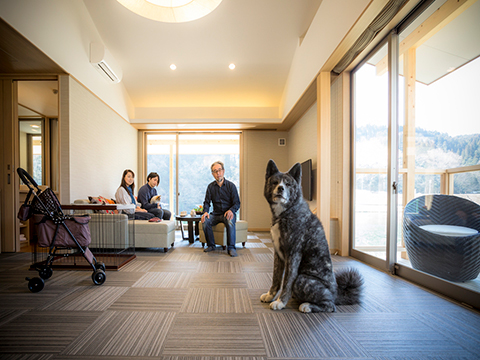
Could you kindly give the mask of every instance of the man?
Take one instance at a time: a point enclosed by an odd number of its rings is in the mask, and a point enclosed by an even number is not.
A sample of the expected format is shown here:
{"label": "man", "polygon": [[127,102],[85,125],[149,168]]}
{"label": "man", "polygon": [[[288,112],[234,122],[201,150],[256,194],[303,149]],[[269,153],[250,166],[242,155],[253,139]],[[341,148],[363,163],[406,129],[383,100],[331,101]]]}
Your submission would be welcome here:
{"label": "man", "polygon": [[164,220],[170,220],[171,214],[170,210],[162,209],[160,203],[155,204],[151,204],[150,201],[154,196],[157,196],[157,192],[156,187],[160,181],[159,175],[155,172],[151,172],[147,177],[147,183],[140,188],[138,192],[138,197],[137,201],[141,203],[141,207],[157,217]]}
{"label": "man", "polygon": [[[207,247],[203,252],[210,252],[215,250],[215,245],[212,227],[223,221],[227,230],[227,236],[228,254],[233,257],[237,257],[235,242],[236,244],[236,213],[240,207],[240,201],[237,189],[235,185],[224,177],[224,164],[220,160],[211,165],[211,171],[215,181],[209,184],[207,188],[203,208],[204,212],[201,219],[207,243]],[[213,212],[209,215],[210,204],[213,203]]]}

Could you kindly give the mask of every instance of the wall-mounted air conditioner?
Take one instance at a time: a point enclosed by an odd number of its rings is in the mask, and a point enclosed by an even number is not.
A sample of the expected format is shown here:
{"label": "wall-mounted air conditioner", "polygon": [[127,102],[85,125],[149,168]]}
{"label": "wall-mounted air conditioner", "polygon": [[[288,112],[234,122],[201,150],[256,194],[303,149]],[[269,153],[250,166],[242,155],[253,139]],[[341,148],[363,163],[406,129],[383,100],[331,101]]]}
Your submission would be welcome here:
{"label": "wall-mounted air conditioner", "polygon": [[104,77],[104,78],[113,83],[118,83],[121,81],[123,73],[120,67],[116,62],[112,55],[109,52],[102,44],[98,43],[90,43],[90,62]]}

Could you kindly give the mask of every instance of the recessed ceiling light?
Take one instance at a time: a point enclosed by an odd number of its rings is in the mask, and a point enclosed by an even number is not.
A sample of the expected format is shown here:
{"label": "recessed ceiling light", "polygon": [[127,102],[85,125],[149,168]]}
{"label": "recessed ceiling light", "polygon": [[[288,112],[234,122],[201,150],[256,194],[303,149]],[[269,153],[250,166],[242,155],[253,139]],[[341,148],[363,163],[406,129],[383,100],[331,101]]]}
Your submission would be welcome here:
{"label": "recessed ceiling light", "polygon": [[175,70],[176,69],[176,65],[175,64],[171,64],[170,67],[171,70]]}
{"label": "recessed ceiling light", "polygon": [[234,70],[236,66],[235,65],[235,64],[231,63],[229,66],[229,69],[233,70],[233,68]]}
{"label": "recessed ceiling light", "polygon": [[29,125],[34,128],[38,128],[41,126],[37,125]]}

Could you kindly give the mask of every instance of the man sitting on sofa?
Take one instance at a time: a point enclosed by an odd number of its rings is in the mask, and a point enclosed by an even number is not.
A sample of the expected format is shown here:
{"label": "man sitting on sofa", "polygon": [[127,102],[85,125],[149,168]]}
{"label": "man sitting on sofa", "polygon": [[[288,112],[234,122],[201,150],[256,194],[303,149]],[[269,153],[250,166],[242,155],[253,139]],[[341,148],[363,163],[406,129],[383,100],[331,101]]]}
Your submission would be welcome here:
{"label": "man sitting on sofa", "polygon": [[160,219],[166,220],[170,220],[171,216],[170,210],[162,209],[160,202],[156,203],[150,203],[151,199],[155,196],[157,196],[156,186],[159,185],[160,179],[159,175],[155,172],[151,172],[147,177],[147,183],[140,188],[138,192],[137,200],[141,203],[141,208],[146,210]]}

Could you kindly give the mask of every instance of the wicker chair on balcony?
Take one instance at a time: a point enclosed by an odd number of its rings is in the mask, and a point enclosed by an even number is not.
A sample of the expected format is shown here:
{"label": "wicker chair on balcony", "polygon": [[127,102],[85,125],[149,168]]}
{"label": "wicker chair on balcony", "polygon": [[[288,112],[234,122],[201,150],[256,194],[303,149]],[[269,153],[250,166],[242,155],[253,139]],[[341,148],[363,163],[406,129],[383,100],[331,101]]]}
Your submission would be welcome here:
{"label": "wicker chair on balcony", "polygon": [[480,274],[480,206],[473,202],[456,196],[444,195],[426,195],[414,199],[408,203],[404,210],[403,227],[404,239],[408,255],[413,268],[453,282],[463,282],[474,279]]}

